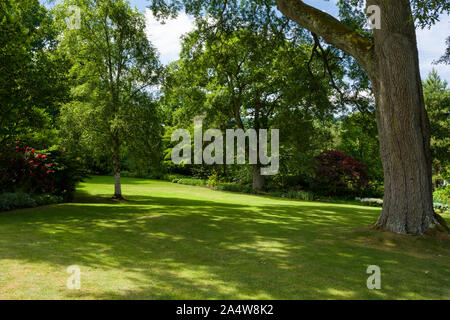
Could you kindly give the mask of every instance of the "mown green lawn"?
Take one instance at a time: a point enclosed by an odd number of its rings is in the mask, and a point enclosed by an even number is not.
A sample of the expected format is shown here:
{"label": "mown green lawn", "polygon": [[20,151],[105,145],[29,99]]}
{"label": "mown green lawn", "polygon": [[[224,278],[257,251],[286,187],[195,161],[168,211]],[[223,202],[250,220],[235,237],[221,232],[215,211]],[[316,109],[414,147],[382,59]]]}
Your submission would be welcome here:
{"label": "mown green lawn", "polygon": [[[198,187],[179,185],[166,182],[123,178],[123,188],[128,202],[119,203],[108,200],[113,190],[112,177],[96,177],[80,185],[76,200],[72,203],[0,213],[0,298],[6,299],[357,299],[450,299],[450,241],[448,237],[432,238],[415,238],[371,231],[367,226],[376,220],[380,209],[360,206],[296,201],[216,191]],[[382,290],[368,290],[366,269],[369,265],[377,265],[381,267]],[[70,290],[65,286],[69,275],[66,271],[71,264],[81,267],[81,290]]]}

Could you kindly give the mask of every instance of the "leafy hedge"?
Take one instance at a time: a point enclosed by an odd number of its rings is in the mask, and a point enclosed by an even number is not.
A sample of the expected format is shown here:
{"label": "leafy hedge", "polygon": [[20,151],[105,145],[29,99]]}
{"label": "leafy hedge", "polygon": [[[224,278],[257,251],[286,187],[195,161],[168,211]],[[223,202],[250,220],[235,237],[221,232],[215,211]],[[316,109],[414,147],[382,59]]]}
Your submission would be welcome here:
{"label": "leafy hedge", "polygon": [[6,193],[0,194],[0,212],[24,208],[33,208],[39,206],[58,203],[63,202],[63,197],[49,194],[32,195],[25,193],[19,192],[17,193]]}
{"label": "leafy hedge", "polygon": [[255,193],[254,190],[252,190],[251,186],[245,185],[241,185],[233,183],[219,182],[213,187],[213,188],[217,190],[234,192],[249,193]]}
{"label": "leafy hedge", "polygon": [[173,183],[183,184],[186,185],[201,186],[205,186],[207,185],[207,181],[205,180],[188,177],[182,175],[171,174],[163,176],[163,180],[169,181]]}

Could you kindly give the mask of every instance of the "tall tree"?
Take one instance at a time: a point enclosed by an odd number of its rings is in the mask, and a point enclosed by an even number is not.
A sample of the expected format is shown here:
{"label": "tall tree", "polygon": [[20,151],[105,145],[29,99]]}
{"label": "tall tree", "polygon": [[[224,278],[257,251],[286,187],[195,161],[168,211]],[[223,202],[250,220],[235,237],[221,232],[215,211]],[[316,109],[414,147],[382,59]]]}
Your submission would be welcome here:
{"label": "tall tree", "polygon": [[[380,144],[380,151],[384,172],[385,193],[383,210],[376,224],[379,228],[403,234],[421,235],[428,229],[441,227],[448,230],[444,220],[434,212],[432,194],[432,177],[429,122],[425,108],[419,65],[414,17],[420,26],[435,22],[441,12],[450,10],[450,3],[446,0],[421,1],[401,0],[390,1],[378,0],[343,0],[339,2],[352,5],[365,11],[371,6],[379,7],[381,29],[373,29],[369,38],[344,21],[340,21],[329,14],[299,0],[275,0],[278,10],[302,27],[322,37],[324,41],[337,47],[356,59],[370,77],[376,102],[377,122]],[[259,5],[271,12],[274,2],[265,0],[238,1],[240,4],[207,0],[201,1],[195,0],[173,1],[153,0],[152,8],[165,16],[183,7],[189,12],[199,16],[206,11],[216,17],[218,22],[228,19],[232,19],[236,12],[244,12],[243,16],[254,13]]]}
{"label": "tall tree", "polygon": [[[337,46],[356,59],[368,74],[371,80],[376,101],[377,113],[377,122],[380,144],[380,152],[384,170],[385,192],[383,210],[376,224],[380,228],[404,234],[422,234],[425,230],[441,225],[445,226],[445,221],[436,214],[433,209],[430,134],[429,122],[425,108],[420,75],[416,35],[410,0],[385,1],[379,0],[366,0],[366,8],[374,5],[379,8],[381,28],[373,30],[373,40],[363,36],[328,14],[297,0],[276,0],[279,10],[303,27],[321,36],[327,42]],[[430,6],[424,10],[434,10]],[[446,5],[443,0],[440,5]]]}
{"label": "tall tree", "polygon": [[430,118],[431,128],[431,149],[433,157],[433,178],[435,187],[437,187],[447,178],[446,174],[450,173],[450,113],[450,89],[447,82],[441,79],[436,70],[432,70],[427,78],[423,83],[426,108]]}
{"label": "tall tree", "polygon": [[64,58],[56,54],[57,36],[50,13],[38,0],[5,0],[0,3],[0,60],[0,144],[15,137],[21,139],[27,136],[33,136],[33,129],[40,128],[40,135],[46,129],[51,128],[58,112],[59,104],[65,101],[68,91],[66,79],[67,66]]}
{"label": "tall tree", "polygon": [[[177,96],[171,101],[177,104],[181,102],[186,113],[192,115],[206,113],[209,122],[220,120],[219,126],[223,129],[236,128],[244,130],[254,129],[258,136],[260,129],[269,129],[277,118],[287,118],[294,113],[301,114],[303,122],[309,122],[310,110],[315,110],[317,115],[321,112],[329,114],[332,107],[330,100],[332,93],[325,80],[311,76],[309,71],[320,69],[316,62],[308,71],[307,65],[311,48],[308,44],[298,46],[291,37],[289,42],[282,34],[257,32],[237,26],[235,31],[208,36],[204,26],[186,36],[183,46],[182,58],[175,73],[170,76],[174,81],[168,83],[169,88],[165,90],[170,96]],[[265,188],[265,181],[260,164],[252,164],[253,189],[258,190]],[[283,125],[280,129],[283,135],[287,136],[288,127]],[[188,98],[197,96],[204,99],[195,99],[190,102]],[[298,66],[297,70],[288,66],[289,63]],[[184,83],[179,82],[184,78]]]}
{"label": "tall tree", "polygon": [[[150,43],[145,33],[145,20],[142,14],[130,8],[128,2],[121,0],[85,0],[79,1],[67,0],[56,7],[63,30],[61,49],[71,57],[73,65],[70,73],[75,80],[72,89],[73,100],[65,106],[62,117],[66,128],[70,128],[74,138],[85,138],[99,146],[99,150],[105,150],[111,157],[115,183],[114,198],[122,200],[122,192],[120,180],[121,164],[120,157],[121,147],[135,139],[144,139],[148,136],[137,136],[136,124],[142,129],[142,119],[149,119],[149,115],[154,113],[155,108],[146,89],[158,83],[161,69],[155,48]],[[65,20],[69,7],[75,5],[81,10],[81,22],[78,28],[67,27]],[[150,127],[158,128],[158,119],[155,114],[153,123],[144,124]],[[126,138],[131,135],[133,139]]]}

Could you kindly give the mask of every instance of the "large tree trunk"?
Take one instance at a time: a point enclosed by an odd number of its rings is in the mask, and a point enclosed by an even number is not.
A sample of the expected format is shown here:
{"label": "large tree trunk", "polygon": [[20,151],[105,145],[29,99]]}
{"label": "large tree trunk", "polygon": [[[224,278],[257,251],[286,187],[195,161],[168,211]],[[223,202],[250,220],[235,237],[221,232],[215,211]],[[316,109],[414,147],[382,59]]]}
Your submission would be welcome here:
{"label": "large tree trunk", "polygon": [[420,75],[415,28],[411,20],[411,5],[409,0],[386,1],[382,0],[367,0],[367,5],[378,5],[381,10],[381,30],[374,30],[374,43],[363,38],[329,15],[303,3],[299,0],[277,0],[279,9],[286,15],[307,29],[322,36],[326,42],[336,45],[355,58],[368,73],[373,83],[377,109],[377,123],[379,134],[381,158],[384,166],[385,192],[383,210],[376,224],[380,228],[402,234],[421,234],[428,229],[436,227],[447,228],[444,220],[433,211],[432,178],[429,123],[425,109]]}
{"label": "large tree trunk", "polygon": [[[382,213],[377,222],[378,227],[391,231],[404,234],[422,234],[425,230],[439,225],[433,208],[432,185],[432,176],[429,121],[426,113],[419,67],[417,44],[414,24],[410,22],[411,14],[411,6],[408,0],[391,1],[382,8],[381,21],[381,29],[374,31],[375,42],[376,62],[378,73],[372,80],[376,97],[377,111],[377,119],[380,143],[380,151],[384,169],[385,196]],[[382,5],[380,0],[367,1],[373,4]]]}
{"label": "large tree trunk", "polygon": [[120,149],[119,138],[117,134],[113,134],[112,139],[112,158],[113,162],[114,184],[114,194],[113,198],[116,199],[121,200],[123,199],[121,187],[120,176],[121,171],[120,156]]}
{"label": "large tree trunk", "polygon": [[265,185],[265,178],[262,174],[261,176],[261,166],[257,164],[253,165],[252,164],[253,172],[253,187],[252,185],[253,190],[263,190],[263,189]]}

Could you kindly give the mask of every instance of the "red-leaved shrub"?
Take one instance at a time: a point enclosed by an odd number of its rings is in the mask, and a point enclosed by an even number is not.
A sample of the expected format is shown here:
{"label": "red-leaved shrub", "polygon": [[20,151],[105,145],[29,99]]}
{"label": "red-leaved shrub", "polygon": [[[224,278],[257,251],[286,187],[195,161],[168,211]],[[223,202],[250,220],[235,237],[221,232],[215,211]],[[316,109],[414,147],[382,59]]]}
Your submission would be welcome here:
{"label": "red-leaved shrub", "polygon": [[345,153],[335,150],[330,150],[322,153],[316,157],[316,177],[319,187],[323,193],[331,195],[341,195],[348,194],[348,191],[358,191],[366,187],[369,182],[369,178],[365,164],[361,163]]}
{"label": "red-leaved shrub", "polygon": [[0,149],[0,193],[9,192],[22,192],[32,194],[53,194],[58,196],[62,196],[65,200],[71,200],[77,183],[86,177],[86,173],[78,159],[74,158],[64,149],[59,147],[55,147],[49,150],[39,152],[30,146],[22,145],[20,141],[16,141],[14,145],[4,146]]}
{"label": "red-leaved shrub", "polygon": [[15,191],[19,190],[24,192],[37,193],[52,193],[54,189],[53,179],[54,179],[53,163],[49,160],[45,154],[37,153],[35,149],[31,147],[18,145],[14,147],[4,147],[0,155],[0,189],[4,191]]}

